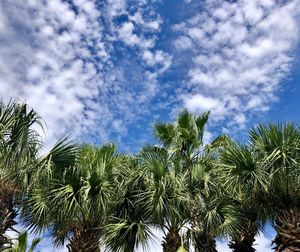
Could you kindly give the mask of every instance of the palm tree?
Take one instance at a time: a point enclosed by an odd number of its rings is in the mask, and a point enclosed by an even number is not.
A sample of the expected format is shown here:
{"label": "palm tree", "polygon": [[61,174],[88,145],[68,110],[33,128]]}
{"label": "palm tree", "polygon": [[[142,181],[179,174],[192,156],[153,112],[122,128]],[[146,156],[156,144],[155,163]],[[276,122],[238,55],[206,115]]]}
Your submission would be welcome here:
{"label": "palm tree", "polygon": [[14,230],[13,227],[16,223],[15,218],[17,215],[16,207],[20,199],[20,196],[22,192],[23,182],[28,182],[29,177],[23,176],[23,179],[28,181],[16,181],[16,178],[21,178],[17,174],[21,175],[29,167],[35,162],[36,157],[38,150],[41,145],[39,135],[34,127],[38,126],[42,127],[41,120],[37,113],[31,109],[26,104],[16,101],[12,101],[6,105],[2,102],[0,102],[0,249],[4,247],[6,243],[9,243],[9,238],[4,234],[9,230]]}
{"label": "palm tree", "polygon": [[54,164],[50,173],[51,175],[47,180],[42,182],[32,190],[27,204],[24,209],[23,214],[28,222],[34,230],[42,230],[46,228],[50,229],[55,240],[56,245],[64,244],[65,240],[68,242],[67,247],[69,251],[74,252],[84,251],[87,252],[92,252],[100,251],[100,240],[103,234],[108,214],[113,205],[116,198],[115,193],[116,193],[118,172],[122,167],[124,159],[123,155],[116,153],[116,147],[111,144],[107,144],[100,147],[89,145],[82,146],[77,155],[74,164],[62,169]]}
{"label": "palm tree", "polygon": [[260,125],[250,131],[250,139],[254,150],[258,158],[258,164],[262,166],[268,174],[270,174],[267,199],[266,203],[269,208],[269,212],[270,216],[274,216],[274,225],[277,232],[277,235],[273,242],[276,246],[274,251],[279,252],[300,251],[300,167],[299,163],[300,161],[300,131],[298,126],[290,123],[283,124],[278,122],[278,124]]}
{"label": "palm tree", "polygon": [[219,175],[223,184],[224,189],[230,192],[240,204],[240,206],[245,217],[242,229],[234,236],[228,246],[236,252],[255,252],[253,245],[255,241],[255,237],[258,232],[261,220],[265,219],[263,213],[263,207],[260,199],[266,194],[269,177],[269,175],[261,166],[257,164],[254,153],[249,146],[236,144],[232,142],[222,150],[220,160],[221,162]]}
{"label": "palm tree", "polygon": [[105,229],[105,237],[104,244],[112,251],[116,251],[133,252],[138,246],[142,246],[146,250],[148,245],[148,241],[154,236],[150,228],[152,224],[150,220],[150,214],[145,211],[143,207],[143,203],[140,199],[140,195],[145,192],[146,188],[144,174],[142,171],[137,158],[133,156],[127,156],[127,164],[120,171],[118,179],[118,185],[116,193],[117,196]]}
{"label": "palm tree", "polygon": [[182,110],[178,115],[174,124],[168,123],[156,123],[154,126],[154,135],[158,142],[161,144],[169,151],[173,154],[180,156],[182,164],[182,171],[187,171],[192,164],[198,153],[197,152],[203,145],[203,138],[206,124],[208,120],[209,116],[209,112],[203,114],[197,117],[194,116],[186,110]]}
{"label": "palm tree", "polygon": [[145,186],[145,191],[140,193],[141,205],[153,224],[160,227],[165,234],[162,244],[163,250],[165,252],[177,251],[183,244],[183,240],[180,232],[187,221],[189,213],[187,207],[189,199],[186,197],[187,189],[185,182],[185,177],[175,171],[179,169],[174,161],[165,148],[146,146],[141,150],[139,157]]}
{"label": "palm tree", "polygon": [[218,176],[218,163],[215,162],[215,157],[210,156],[213,154],[206,153],[203,155],[199,155],[197,160],[191,168],[191,175],[187,183],[189,186],[189,196],[192,200],[192,203],[189,208],[194,212],[190,215],[194,217],[191,221],[191,228],[190,232],[191,240],[196,252],[216,252],[216,237],[221,236],[234,234],[241,229],[241,222],[243,219],[239,205],[229,192],[225,190]]}
{"label": "palm tree", "polygon": [[[231,201],[228,201],[228,204],[224,204],[225,200],[221,200],[219,206],[215,205],[218,201],[213,199],[220,197],[228,199],[229,198],[217,193],[217,186],[215,173],[216,151],[226,140],[227,136],[219,136],[209,144],[205,144],[203,140],[205,129],[209,116],[209,112],[201,114],[200,116],[194,116],[186,110],[184,110],[178,114],[175,124],[165,123],[154,124],[154,134],[159,143],[163,145],[172,155],[173,160],[178,164],[175,172],[180,174],[185,177],[185,182],[188,186],[187,194],[189,198],[189,215],[191,227],[190,235],[197,251],[216,251],[216,246],[215,237],[220,234],[224,234],[224,230],[231,230],[238,225],[239,214],[230,207]],[[229,215],[235,213],[236,215]]]}

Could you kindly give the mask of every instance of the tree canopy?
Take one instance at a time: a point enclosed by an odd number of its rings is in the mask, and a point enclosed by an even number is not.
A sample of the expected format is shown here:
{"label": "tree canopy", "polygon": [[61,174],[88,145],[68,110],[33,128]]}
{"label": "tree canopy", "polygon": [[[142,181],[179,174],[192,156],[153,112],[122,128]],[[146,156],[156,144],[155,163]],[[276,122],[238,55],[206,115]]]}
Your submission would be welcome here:
{"label": "tree canopy", "polygon": [[296,123],[280,123],[260,124],[249,130],[247,142],[241,143],[233,140],[227,135],[219,135],[212,142],[204,143],[204,136],[210,113],[194,115],[185,109],[179,112],[174,122],[160,123],[154,124],[153,135],[157,142],[153,145],[144,145],[137,154],[119,152],[114,143],[104,143],[100,146],[83,143],[76,143],[66,138],[60,139],[47,153],[40,155],[43,142],[39,133],[43,130],[44,122],[37,113],[26,104],[19,101],[12,101],[8,104],[0,103],[0,251],[36,251],[40,239],[33,240],[29,245],[27,233],[20,233],[16,241],[7,235],[9,230],[14,230],[17,222],[23,223],[29,232],[38,233],[40,236],[46,232],[52,238],[54,247],[66,246],[69,252],[96,252],[102,250],[132,252],[141,246],[146,252],[150,241],[155,240],[155,230],[159,230],[164,234],[162,238],[162,251],[167,252],[185,251],[212,252],[216,251],[216,239],[226,236],[229,240],[229,248],[236,252],[254,252],[255,237],[263,228],[266,222],[271,222],[277,233],[274,240],[270,241],[276,252],[300,251],[300,128]]}

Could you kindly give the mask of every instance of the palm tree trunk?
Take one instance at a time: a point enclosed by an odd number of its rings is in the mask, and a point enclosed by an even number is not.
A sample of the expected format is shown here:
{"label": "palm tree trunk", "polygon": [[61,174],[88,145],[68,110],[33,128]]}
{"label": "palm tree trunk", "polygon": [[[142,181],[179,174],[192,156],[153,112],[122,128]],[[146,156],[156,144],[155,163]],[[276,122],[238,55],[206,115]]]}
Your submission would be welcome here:
{"label": "palm tree trunk", "polygon": [[232,239],[229,244],[229,249],[230,247],[233,251],[234,252],[253,252],[257,251],[253,248],[253,245],[255,241],[255,237],[257,233],[257,226],[255,222],[249,220],[246,224],[244,229],[238,234],[234,237]]}
{"label": "palm tree trunk", "polygon": [[15,210],[10,208],[2,208],[1,206],[0,215],[0,250],[6,246],[4,245],[6,245],[11,243],[9,237],[5,235],[6,231],[14,229],[13,228],[13,226],[17,224],[15,220],[14,219],[16,216],[17,215]]}
{"label": "palm tree trunk", "polygon": [[214,237],[210,235],[203,231],[195,236],[195,252],[217,252],[216,245],[216,241]]}
{"label": "palm tree trunk", "polygon": [[181,245],[181,236],[180,236],[178,227],[171,227],[168,232],[168,233],[163,239],[162,248],[163,246],[163,252],[176,252]]}
{"label": "palm tree trunk", "polygon": [[276,243],[275,252],[299,252],[300,250],[300,210],[296,208],[291,208],[281,211],[278,215],[275,222],[275,228],[277,232],[277,234],[275,238],[272,242],[272,244]]}
{"label": "palm tree trunk", "polygon": [[14,220],[16,218],[17,214],[14,208],[14,197],[15,189],[11,190],[11,188],[6,186],[8,185],[7,184],[3,185],[3,183],[1,187],[0,185],[0,251],[6,246],[11,243],[10,239],[6,235],[5,233],[9,230],[14,230],[12,227],[18,223]]}
{"label": "palm tree trunk", "polygon": [[136,237],[137,237],[138,228],[137,225],[134,225],[133,229],[127,234],[127,241],[125,246],[124,251],[129,252],[134,252],[134,250],[138,241],[137,241]]}
{"label": "palm tree trunk", "polygon": [[100,241],[99,233],[89,229],[80,228],[75,230],[74,233],[73,237],[69,240],[69,244],[67,246],[69,252],[100,252],[99,239]]}

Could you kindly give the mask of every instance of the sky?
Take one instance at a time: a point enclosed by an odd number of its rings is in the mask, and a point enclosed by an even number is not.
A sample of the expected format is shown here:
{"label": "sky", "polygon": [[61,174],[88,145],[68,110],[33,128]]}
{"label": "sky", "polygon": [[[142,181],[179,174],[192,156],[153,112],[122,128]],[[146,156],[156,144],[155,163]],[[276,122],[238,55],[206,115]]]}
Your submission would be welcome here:
{"label": "sky", "polygon": [[[116,142],[122,151],[136,152],[146,143],[152,142],[152,123],[173,120],[179,110],[186,108],[197,114],[211,109],[211,117],[205,138],[207,142],[220,133],[229,133],[233,138],[243,139],[248,129],[259,122],[282,121],[290,120],[296,122],[300,120],[299,107],[300,53],[299,40],[300,0],[103,0],[0,0],[0,98],[5,101],[16,99],[25,101],[43,117],[47,126],[45,139],[46,145],[51,146],[58,138],[68,135],[77,140],[99,144],[108,141]],[[266,236],[261,236],[261,245]]]}

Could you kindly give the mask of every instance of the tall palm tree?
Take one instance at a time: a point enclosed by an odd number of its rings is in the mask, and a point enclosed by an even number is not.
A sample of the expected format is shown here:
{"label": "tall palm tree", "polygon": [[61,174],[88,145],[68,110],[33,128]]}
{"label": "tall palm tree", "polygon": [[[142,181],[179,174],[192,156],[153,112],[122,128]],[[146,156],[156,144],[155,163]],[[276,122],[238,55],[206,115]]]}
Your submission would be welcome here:
{"label": "tall palm tree", "polygon": [[150,228],[153,225],[150,220],[150,215],[144,208],[143,202],[140,198],[140,195],[144,193],[146,189],[145,178],[137,158],[133,156],[127,156],[127,164],[120,171],[118,179],[118,186],[116,189],[116,199],[110,215],[105,230],[105,235],[104,244],[112,251],[133,252],[137,247],[141,246],[145,251],[148,245],[148,241],[154,236]]}
{"label": "tall palm tree", "polygon": [[190,208],[193,212],[191,215],[195,217],[191,221],[191,228],[190,232],[191,240],[196,252],[216,252],[216,237],[221,236],[234,234],[241,229],[241,222],[243,218],[242,214],[240,214],[240,208],[236,201],[228,191],[224,190],[223,185],[219,179],[217,171],[218,166],[211,154],[206,154],[198,156],[198,160],[191,168],[191,176],[187,182],[189,185],[189,197],[192,199]]}
{"label": "tall palm tree", "polygon": [[146,146],[142,150],[139,156],[140,160],[140,164],[143,169],[142,173],[144,178],[145,187],[145,191],[140,194],[141,202],[143,208],[149,216],[153,224],[160,227],[166,235],[163,238],[162,246],[164,252],[176,251],[183,246],[183,241],[181,233],[180,233],[183,227],[187,222],[189,212],[187,207],[189,199],[186,197],[187,189],[184,176],[183,176],[175,171],[178,170],[176,163],[166,149],[158,147]]}
{"label": "tall palm tree", "polygon": [[245,217],[242,229],[234,236],[228,246],[235,252],[254,252],[255,250],[253,247],[255,241],[255,237],[259,230],[260,222],[264,219],[263,210],[264,208],[260,200],[267,192],[267,188],[269,179],[269,175],[261,166],[257,164],[254,153],[249,146],[236,144],[232,142],[223,149],[220,160],[221,162],[219,175],[223,184],[224,189],[229,191],[239,203]]}
{"label": "tall palm tree", "polygon": [[[217,178],[214,173],[216,160],[216,149],[224,143],[227,138],[226,136],[219,136],[209,144],[205,144],[203,140],[205,129],[209,116],[209,111],[198,116],[194,116],[186,110],[182,110],[178,115],[175,123],[162,123],[154,125],[154,134],[156,138],[172,155],[177,164],[175,171],[185,177],[188,188],[187,194],[190,200],[189,209],[189,215],[191,227],[191,235],[196,251],[216,251],[216,246],[215,237],[220,234],[225,230],[233,229],[234,225],[238,225],[238,221],[232,221],[239,219],[238,213],[235,217],[229,213],[233,214],[233,210],[230,206],[230,201],[224,205],[224,200],[220,201],[219,207],[213,199],[221,197],[220,193],[217,197],[217,184],[213,181]],[[211,217],[216,218],[212,221]],[[227,198],[222,195],[223,199]],[[212,223],[216,224],[212,227]]]}
{"label": "tall palm tree", "polygon": [[117,186],[117,178],[119,169],[121,169],[124,161],[123,155],[116,153],[116,147],[111,144],[107,144],[100,147],[96,147],[91,145],[82,146],[77,155],[74,164],[59,170],[54,164],[47,180],[42,182],[33,189],[25,207],[23,213],[28,223],[36,230],[50,229],[55,240],[56,245],[63,244],[67,239],[67,247],[69,251],[74,252],[84,251],[87,252],[92,252],[100,251],[100,240],[102,236],[108,214],[116,198],[115,194]]}
{"label": "tall palm tree", "polygon": [[[41,146],[40,137],[36,130],[33,129],[38,126],[42,126],[41,119],[35,111],[29,108],[27,104],[15,101],[12,101],[5,105],[3,102],[0,102],[0,249],[4,247],[6,243],[9,243],[9,238],[4,234],[9,230],[13,230],[13,227],[16,223],[15,217],[17,216],[16,207],[21,195],[24,183],[23,182],[27,183],[27,181],[16,181],[16,178],[21,178],[17,174],[21,174],[35,162],[38,150]],[[28,177],[23,176],[23,179],[28,180]]]}
{"label": "tall palm tree", "polygon": [[279,123],[277,124],[259,125],[250,131],[250,137],[251,143],[255,152],[258,157],[258,164],[262,166],[269,175],[270,173],[267,199],[266,204],[269,208],[270,216],[274,216],[274,224],[277,235],[273,242],[276,246],[274,251],[279,252],[300,251],[300,167],[300,131],[298,126],[290,123],[283,124]]}
{"label": "tall palm tree", "polygon": [[182,171],[185,171],[189,169],[197,155],[197,151],[203,146],[203,138],[205,130],[205,126],[208,120],[209,116],[209,112],[204,113],[197,117],[194,116],[185,109],[179,113],[176,119],[175,123],[156,123],[154,126],[154,135],[158,142],[161,144],[169,151],[173,154],[180,156],[182,164]]}

